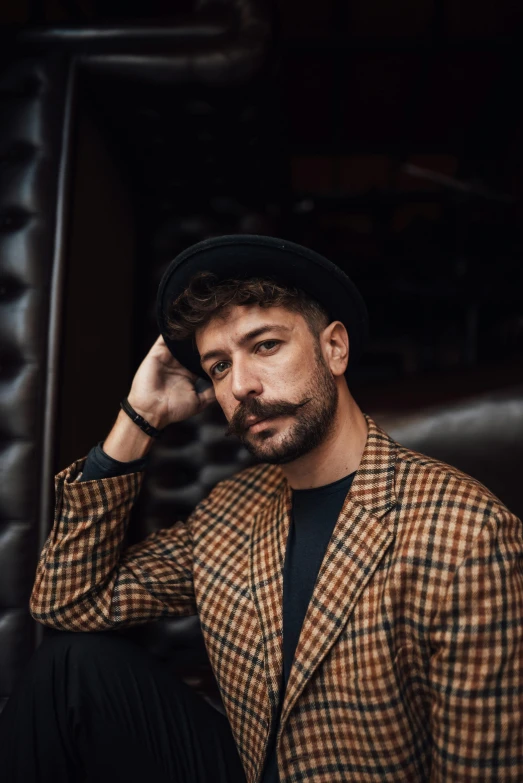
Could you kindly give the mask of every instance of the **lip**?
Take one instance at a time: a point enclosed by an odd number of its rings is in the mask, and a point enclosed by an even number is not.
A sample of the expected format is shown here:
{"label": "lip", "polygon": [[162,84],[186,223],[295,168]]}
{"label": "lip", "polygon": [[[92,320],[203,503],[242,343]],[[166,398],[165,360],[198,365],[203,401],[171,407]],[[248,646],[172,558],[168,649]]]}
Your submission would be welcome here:
{"label": "lip", "polygon": [[262,419],[257,419],[253,420],[250,424],[247,424],[247,429],[254,431],[257,431],[258,428],[261,428],[262,425],[269,421],[275,417],[266,417]]}

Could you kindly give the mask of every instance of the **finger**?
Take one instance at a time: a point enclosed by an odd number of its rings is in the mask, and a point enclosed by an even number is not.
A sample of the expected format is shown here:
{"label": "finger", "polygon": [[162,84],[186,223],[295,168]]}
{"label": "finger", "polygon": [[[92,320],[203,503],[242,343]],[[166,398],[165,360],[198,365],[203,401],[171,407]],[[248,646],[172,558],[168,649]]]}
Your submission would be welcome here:
{"label": "finger", "polygon": [[199,402],[202,407],[206,406],[210,404],[216,400],[214,389],[211,387],[206,389],[202,392],[198,394]]}

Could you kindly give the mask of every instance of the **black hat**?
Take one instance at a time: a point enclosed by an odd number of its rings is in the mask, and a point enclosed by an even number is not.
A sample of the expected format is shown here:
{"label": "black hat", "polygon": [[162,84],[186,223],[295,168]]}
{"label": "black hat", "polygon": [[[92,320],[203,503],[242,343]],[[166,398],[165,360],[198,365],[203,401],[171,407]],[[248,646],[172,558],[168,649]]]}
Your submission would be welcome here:
{"label": "black hat", "polygon": [[213,272],[220,281],[228,279],[247,279],[255,277],[269,278],[281,283],[300,288],[324,307],[332,321],[339,320],[346,326],[350,341],[349,364],[351,369],[364,349],[368,334],[368,316],[365,304],[358,290],[349,278],[339,267],[316,252],[289,241],[266,236],[250,235],[227,235],[207,239],[189,247],[177,256],[169,265],[161,280],[157,297],[157,319],[160,332],[174,357],[186,368],[203,378],[209,379],[200,364],[199,355],[192,337],[181,340],[172,340],[167,335],[167,320],[170,305],[185,289],[194,275],[203,271]]}

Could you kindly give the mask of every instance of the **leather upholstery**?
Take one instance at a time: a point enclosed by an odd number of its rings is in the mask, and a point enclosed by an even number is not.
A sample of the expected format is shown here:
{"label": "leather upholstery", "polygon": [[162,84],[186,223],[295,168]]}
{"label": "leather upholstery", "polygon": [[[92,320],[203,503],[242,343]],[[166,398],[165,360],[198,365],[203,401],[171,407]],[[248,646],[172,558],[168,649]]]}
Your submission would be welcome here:
{"label": "leather upholstery", "polygon": [[196,4],[198,11],[192,18],[181,18],[170,25],[129,27],[108,26],[47,28],[23,31],[19,39],[21,44],[45,51],[51,49],[74,54],[77,65],[104,77],[114,75],[160,84],[165,83],[173,84],[199,82],[226,84],[245,81],[254,75],[263,63],[270,29],[265,4],[257,0],[209,0]]}
{"label": "leather upholstery", "polygon": [[37,557],[48,534],[52,515],[52,478],[56,468],[59,378],[67,262],[68,189],[73,173],[70,143],[79,72],[91,69],[99,78],[116,71],[127,78],[144,76],[158,82],[223,81],[248,81],[263,60],[268,32],[267,19],[256,0],[233,0],[227,3],[203,3],[194,19],[138,32],[134,29],[40,29],[19,34],[19,59],[11,62],[0,76],[0,101],[2,120],[0,132],[0,440],[0,710],[43,633],[28,615],[28,600],[34,578]]}
{"label": "leather upholstery", "polygon": [[60,63],[48,58],[28,58],[12,64],[0,77],[0,280],[0,663],[0,709],[13,686],[14,680],[35,646],[35,626],[28,615],[27,604],[33,579],[33,571],[40,545],[39,530],[41,524],[43,484],[46,478],[44,461],[45,421],[47,407],[48,339],[50,294],[55,246],[55,221],[58,176],[62,137],[61,124],[65,95],[64,71]]}

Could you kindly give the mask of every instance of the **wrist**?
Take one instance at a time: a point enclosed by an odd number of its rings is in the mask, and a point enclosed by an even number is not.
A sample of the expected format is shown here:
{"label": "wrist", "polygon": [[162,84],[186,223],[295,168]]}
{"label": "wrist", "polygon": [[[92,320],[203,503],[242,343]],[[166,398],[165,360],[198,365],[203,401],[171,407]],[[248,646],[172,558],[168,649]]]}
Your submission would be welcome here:
{"label": "wrist", "polygon": [[109,456],[121,462],[127,462],[144,457],[149,451],[153,443],[154,439],[142,431],[129,417],[123,410],[120,410],[114,426],[102,445],[103,451]]}
{"label": "wrist", "polygon": [[129,404],[135,412],[145,420],[150,425],[159,430],[163,429],[163,421],[161,413],[157,410],[147,409],[134,401],[131,392],[127,398]]}

